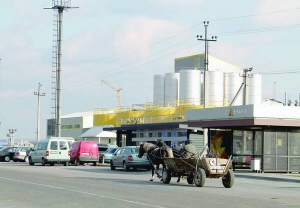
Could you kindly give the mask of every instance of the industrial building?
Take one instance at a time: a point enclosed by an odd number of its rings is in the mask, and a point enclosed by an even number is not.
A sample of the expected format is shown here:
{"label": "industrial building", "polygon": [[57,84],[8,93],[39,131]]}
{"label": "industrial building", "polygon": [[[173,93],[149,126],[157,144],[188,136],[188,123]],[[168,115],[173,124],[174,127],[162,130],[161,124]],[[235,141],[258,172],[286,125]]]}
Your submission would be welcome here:
{"label": "industrial building", "polygon": [[[175,59],[174,72],[163,74],[154,75],[153,90],[153,102],[133,106],[128,108],[108,109],[95,109],[89,114],[78,117],[62,118],[62,127],[79,124],[80,129],[68,129],[62,128],[62,136],[72,136],[82,140],[88,130],[98,129],[115,133],[115,140],[110,139],[102,140],[108,142],[116,142],[117,146],[133,145],[143,141],[153,142],[160,137],[170,146],[192,137],[198,152],[207,142],[209,147],[216,150],[224,157],[233,156],[236,165],[249,165],[253,159],[259,160],[261,165],[260,170],[264,171],[281,172],[300,171],[300,150],[300,134],[299,115],[300,108],[289,106],[279,106],[279,102],[263,99],[262,90],[262,76],[243,69],[208,55],[210,68],[204,74],[204,53],[191,56],[178,58]],[[203,128],[208,129],[207,136],[203,132]],[[207,104],[204,109],[206,91]],[[90,133],[85,139],[93,137]],[[98,131],[94,136],[102,134]],[[100,136],[97,141],[101,142]],[[273,106],[275,102],[277,106]]]}

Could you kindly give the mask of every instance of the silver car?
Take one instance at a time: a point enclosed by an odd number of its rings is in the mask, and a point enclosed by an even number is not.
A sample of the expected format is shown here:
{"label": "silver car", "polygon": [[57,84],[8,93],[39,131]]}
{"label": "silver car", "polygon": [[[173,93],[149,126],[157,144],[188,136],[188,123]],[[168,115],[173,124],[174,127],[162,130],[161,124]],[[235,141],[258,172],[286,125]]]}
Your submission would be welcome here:
{"label": "silver car", "polygon": [[106,163],[110,163],[111,158],[114,153],[115,153],[118,148],[119,147],[116,147],[109,149],[107,152],[99,153],[99,163],[103,163],[102,162]]}
{"label": "silver car", "polygon": [[139,150],[140,146],[124,146],[126,147],[122,147],[118,148],[111,158],[110,163],[111,170],[115,170],[116,167],[121,167],[126,171],[130,170],[131,167],[135,170],[138,168],[143,168],[149,170],[151,169],[151,164],[146,155],[141,158],[138,157]]}
{"label": "silver car", "polygon": [[23,162],[27,162],[28,164],[28,153],[31,149],[31,147],[21,147],[17,148],[14,154],[13,159],[14,162],[22,161]]}

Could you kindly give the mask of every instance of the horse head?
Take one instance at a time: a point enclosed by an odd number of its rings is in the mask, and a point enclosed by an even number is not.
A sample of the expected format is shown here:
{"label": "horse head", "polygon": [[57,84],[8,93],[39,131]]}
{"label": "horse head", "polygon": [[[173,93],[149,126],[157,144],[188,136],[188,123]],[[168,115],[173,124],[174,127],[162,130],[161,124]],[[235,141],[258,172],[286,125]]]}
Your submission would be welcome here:
{"label": "horse head", "polygon": [[143,157],[141,156],[143,156],[145,152],[144,147],[144,143],[140,143],[140,145],[138,157],[141,158]]}

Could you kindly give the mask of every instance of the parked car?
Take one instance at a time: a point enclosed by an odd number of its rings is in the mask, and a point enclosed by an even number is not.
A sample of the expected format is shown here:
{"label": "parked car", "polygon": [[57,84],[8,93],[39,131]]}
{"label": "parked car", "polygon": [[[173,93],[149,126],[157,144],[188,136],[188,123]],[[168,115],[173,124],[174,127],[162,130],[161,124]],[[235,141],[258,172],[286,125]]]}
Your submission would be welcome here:
{"label": "parked car", "polygon": [[28,162],[28,159],[27,152],[31,150],[31,147],[27,147],[23,146],[22,147],[18,147],[15,151],[13,158],[13,161],[16,162],[20,161],[25,162],[29,163]]}
{"label": "parked car", "polygon": [[112,148],[114,148],[119,147],[117,145],[106,143],[98,143],[98,147],[99,153],[103,153],[108,151]]}
{"label": "parked car", "polygon": [[126,147],[121,147],[117,149],[115,153],[112,156],[110,162],[110,166],[111,170],[115,170],[116,167],[121,167],[126,171],[130,170],[130,168],[136,169],[139,168],[143,168],[149,170],[151,169],[151,164],[146,155],[145,155],[141,158],[138,157],[139,150],[140,146],[124,146]]}
{"label": "parked car", "polygon": [[72,144],[72,147],[70,153],[70,163],[77,165],[82,165],[85,163],[93,163],[94,166],[97,166],[96,165],[99,160],[99,154],[97,142],[93,141],[77,141]]}
{"label": "parked car", "polygon": [[70,151],[68,143],[66,139],[58,138],[53,137],[55,138],[51,138],[44,140],[40,140],[35,146],[29,153],[28,155],[29,163],[30,165],[34,165],[36,163],[40,163],[44,166],[49,163],[52,167],[55,163],[61,163],[65,165],[63,166],[68,166],[70,159]]}
{"label": "parked car", "polygon": [[0,161],[10,162],[8,161],[13,160],[13,158],[15,151],[18,147],[10,146],[6,146],[8,147],[3,147],[0,151]]}
{"label": "parked car", "polygon": [[110,163],[110,160],[112,156],[116,151],[118,148],[119,147],[115,147],[113,148],[112,148],[107,151],[103,153],[99,153],[99,162],[102,163],[102,162],[106,163]]}

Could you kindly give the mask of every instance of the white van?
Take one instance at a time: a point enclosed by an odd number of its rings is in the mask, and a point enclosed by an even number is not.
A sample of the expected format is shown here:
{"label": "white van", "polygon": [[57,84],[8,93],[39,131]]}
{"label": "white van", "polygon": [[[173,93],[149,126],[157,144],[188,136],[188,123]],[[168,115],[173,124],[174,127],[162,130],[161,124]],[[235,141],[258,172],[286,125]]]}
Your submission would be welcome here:
{"label": "white van", "polygon": [[62,138],[51,138],[44,140],[40,140],[30,152],[28,156],[29,163],[30,165],[34,165],[36,163],[40,163],[44,166],[49,163],[52,167],[55,163],[63,163],[65,167],[69,164],[70,158],[70,149],[67,140]]}

